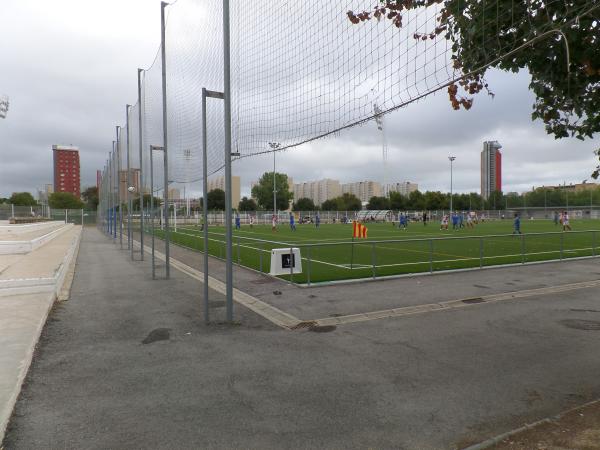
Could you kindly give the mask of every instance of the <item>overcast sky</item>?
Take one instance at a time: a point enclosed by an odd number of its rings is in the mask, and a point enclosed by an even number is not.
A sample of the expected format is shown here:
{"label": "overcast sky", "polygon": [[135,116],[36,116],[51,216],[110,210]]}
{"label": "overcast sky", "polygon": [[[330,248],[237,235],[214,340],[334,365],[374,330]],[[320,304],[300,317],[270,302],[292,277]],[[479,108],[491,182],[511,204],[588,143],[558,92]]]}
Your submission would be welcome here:
{"label": "overcast sky", "polygon": [[[160,0],[55,0],[20,0],[2,3],[3,38],[0,42],[0,93],[10,96],[10,109],[5,120],[0,120],[0,196],[8,196],[15,191],[34,191],[52,181],[52,144],[71,144],[80,146],[82,189],[95,184],[95,171],[103,167],[115,133],[115,125],[124,123],[125,103],[135,103],[137,95],[137,67],[145,68],[152,63],[160,41]],[[498,140],[503,147],[503,183],[505,192],[528,190],[535,186],[586,180],[596,164],[593,152],[599,141],[555,140],[546,134],[542,125],[530,121],[533,97],[528,90],[528,76],[493,72],[487,77],[496,98],[479,94],[471,111],[453,111],[444,92],[384,117],[389,150],[388,181],[410,181],[418,183],[421,190],[449,190],[449,154],[457,157],[454,166],[454,187],[456,191],[479,191],[479,158],[483,140]],[[293,177],[295,181],[308,181],[330,176],[343,182],[382,178],[381,136],[373,122],[332,137],[277,154],[277,169]],[[249,185],[264,172],[272,169],[273,156],[261,156],[234,163],[234,174],[241,175],[243,193],[249,193]]]}

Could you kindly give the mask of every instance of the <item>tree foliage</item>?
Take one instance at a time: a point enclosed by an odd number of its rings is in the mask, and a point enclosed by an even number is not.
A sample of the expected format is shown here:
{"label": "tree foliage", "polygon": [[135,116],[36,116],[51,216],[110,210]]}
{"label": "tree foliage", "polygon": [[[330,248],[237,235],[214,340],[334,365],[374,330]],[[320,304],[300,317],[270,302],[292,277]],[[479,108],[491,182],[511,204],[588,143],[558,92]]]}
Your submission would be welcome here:
{"label": "tree foliage", "polygon": [[[273,210],[273,172],[265,172],[259,180],[257,185],[253,186],[252,191],[252,197],[257,199],[259,205],[262,209],[269,210]],[[277,210],[287,210],[289,207],[289,203],[293,197],[293,193],[289,192],[288,177],[286,174],[276,173],[276,191]]]}
{"label": "tree foliage", "polygon": [[16,206],[35,206],[38,204],[34,198],[31,193],[27,192],[14,192],[10,198],[8,202]]}
{"label": "tree foliage", "polygon": [[71,193],[67,192],[56,192],[49,195],[48,201],[50,208],[57,209],[81,209],[84,207],[84,203],[81,200]]}
{"label": "tree foliage", "polygon": [[207,204],[208,210],[216,210],[225,211],[225,192],[220,189],[215,189],[208,192],[207,195]]}
{"label": "tree foliage", "polygon": [[[530,1],[496,0],[495,5],[479,0],[445,0],[436,19],[437,23],[434,29],[415,33],[413,37],[417,41],[447,39],[452,43],[452,61],[458,82],[447,87],[453,109],[470,109],[473,102],[473,95],[485,90],[492,95],[485,80],[486,71],[491,68],[514,72],[524,69],[531,75],[530,88],[536,96],[531,119],[543,121],[547,132],[557,138],[573,137],[583,140],[592,137],[600,131],[600,27],[598,23],[599,4],[594,0]],[[442,0],[383,0],[373,10],[358,12],[348,11],[349,20],[356,24],[373,19],[389,19],[399,28],[403,26],[402,15],[407,10],[439,4]],[[591,176],[597,179],[600,169],[599,165]]]}
{"label": "tree foliage", "polygon": [[390,208],[390,202],[388,198],[387,197],[377,196],[372,196],[366,206],[367,210],[386,210]]}
{"label": "tree foliage", "polygon": [[254,199],[250,198],[250,199],[245,196],[240,200],[238,207],[238,211],[256,211],[257,209],[257,205]]}
{"label": "tree foliage", "polygon": [[85,189],[82,193],[82,198],[86,203],[85,207],[89,210],[96,210],[99,202],[98,192],[98,188],[96,186],[92,186]]}
{"label": "tree foliage", "polygon": [[299,198],[293,205],[293,210],[296,211],[312,211],[316,210],[314,202],[311,200],[313,199],[306,198]]}
{"label": "tree foliage", "polygon": [[335,198],[327,200],[321,204],[321,210],[326,211],[358,211],[362,209],[362,204],[360,200],[355,195],[348,193],[344,193],[343,195]]}
{"label": "tree foliage", "polygon": [[[144,210],[151,208],[150,207],[151,194],[143,194]],[[132,210],[140,210],[140,199],[139,197],[132,199]],[[162,203],[162,199],[158,197],[154,197],[153,199],[153,203],[154,207],[159,207]]]}

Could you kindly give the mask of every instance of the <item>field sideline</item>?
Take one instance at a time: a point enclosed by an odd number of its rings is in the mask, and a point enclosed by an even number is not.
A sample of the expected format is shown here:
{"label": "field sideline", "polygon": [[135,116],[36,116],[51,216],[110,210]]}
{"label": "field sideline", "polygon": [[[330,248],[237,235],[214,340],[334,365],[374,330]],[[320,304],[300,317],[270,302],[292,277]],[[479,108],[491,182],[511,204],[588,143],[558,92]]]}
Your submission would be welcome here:
{"label": "field sideline", "polygon": [[[522,220],[522,236],[512,235],[512,219],[481,222],[474,229],[440,230],[439,222],[433,222],[425,226],[421,223],[411,223],[406,231],[398,228],[389,223],[366,223],[369,239],[357,239],[352,242],[352,224],[323,224],[317,229],[313,224],[298,224],[295,232],[286,224],[281,224],[275,233],[267,225],[242,225],[241,230],[234,230],[233,251],[234,261],[253,269],[269,273],[271,248],[299,247],[302,255],[303,274],[293,274],[293,281],[303,283],[365,278],[516,263],[522,263],[597,255],[600,220],[581,220],[571,221],[573,232],[562,232],[562,227],[548,220]],[[179,225],[176,232],[171,228],[171,242],[199,251],[203,250],[202,233],[196,225]],[[223,226],[209,226],[209,254],[223,258],[225,253]],[[161,237],[163,232],[156,227],[156,236]]]}

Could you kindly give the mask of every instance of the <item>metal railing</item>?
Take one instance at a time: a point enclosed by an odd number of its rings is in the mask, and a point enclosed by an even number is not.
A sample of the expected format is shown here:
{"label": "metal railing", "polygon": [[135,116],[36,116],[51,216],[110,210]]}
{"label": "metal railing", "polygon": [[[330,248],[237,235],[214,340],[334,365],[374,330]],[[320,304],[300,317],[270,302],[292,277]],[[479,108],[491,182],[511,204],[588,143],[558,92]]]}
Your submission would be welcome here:
{"label": "metal railing", "polygon": [[[296,283],[310,285],[316,283],[356,279],[377,279],[385,277],[470,269],[481,269],[493,266],[527,264],[576,258],[598,257],[598,230],[487,235],[483,236],[463,236],[357,241],[293,243],[234,235],[234,263],[268,274],[270,266],[270,253],[272,248],[300,248],[303,273],[295,273],[292,266],[289,274],[282,277]],[[172,242],[197,251],[204,251],[199,232],[192,229],[180,228],[179,232],[171,236]],[[218,258],[224,258],[222,233],[209,230],[209,254]]]}

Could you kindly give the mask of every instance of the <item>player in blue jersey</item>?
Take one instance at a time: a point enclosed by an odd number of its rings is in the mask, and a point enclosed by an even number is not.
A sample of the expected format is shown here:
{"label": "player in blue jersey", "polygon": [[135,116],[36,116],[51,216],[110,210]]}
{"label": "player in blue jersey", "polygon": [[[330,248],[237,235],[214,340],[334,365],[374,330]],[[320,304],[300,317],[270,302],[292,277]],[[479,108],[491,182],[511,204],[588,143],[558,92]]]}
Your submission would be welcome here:
{"label": "player in blue jersey", "polygon": [[315,218],[315,227],[318,228],[319,228],[321,219],[320,220],[320,216],[318,212],[317,211]]}
{"label": "player in blue jersey", "polygon": [[236,213],[235,220],[235,228],[239,230],[240,228],[241,230],[241,223],[239,213]]}
{"label": "player in blue jersey", "polygon": [[521,223],[520,216],[518,213],[515,213],[513,224],[514,230],[513,229],[513,234],[522,234],[521,231],[520,227]]}
{"label": "player in blue jersey", "polygon": [[292,231],[296,231],[295,219],[293,214],[294,213],[290,212],[289,217],[289,221],[290,227]]}

